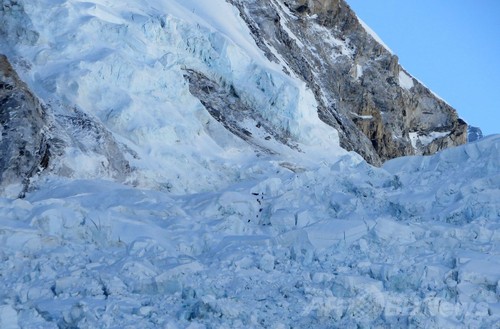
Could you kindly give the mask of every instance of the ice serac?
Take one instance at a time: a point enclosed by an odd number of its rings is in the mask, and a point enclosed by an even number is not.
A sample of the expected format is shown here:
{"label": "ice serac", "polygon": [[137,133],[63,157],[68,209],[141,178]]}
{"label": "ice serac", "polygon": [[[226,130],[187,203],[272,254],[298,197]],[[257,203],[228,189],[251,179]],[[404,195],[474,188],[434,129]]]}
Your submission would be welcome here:
{"label": "ice serac", "polygon": [[238,8],[242,17],[250,28],[257,43],[270,59],[282,65],[284,69],[304,80],[313,91],[318,105],[318,115],[325,122],[339,131],[341,145],[346,149],[358,152],[370,163],[379,164],[389,159],[405,155],[425,155],[432,154],[444,148],[465,143],[467,138],[467,124],[457,116],[456,111],[403,69],[398,62],[398,57],[385,47],[364,23],[360,21],[344,0],[227,0]]}

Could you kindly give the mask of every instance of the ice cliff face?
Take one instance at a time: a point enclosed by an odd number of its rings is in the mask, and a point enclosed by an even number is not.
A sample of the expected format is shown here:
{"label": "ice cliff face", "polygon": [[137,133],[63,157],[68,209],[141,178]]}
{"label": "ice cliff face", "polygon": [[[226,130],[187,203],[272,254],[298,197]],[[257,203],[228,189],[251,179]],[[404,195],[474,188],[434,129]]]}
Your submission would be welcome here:
{"label": "ice cliff face", "polygon": [[[90,3],[63,1],[54,6],[50,1],[4,1],[0,11],[5,23],[1,31],[3,52],[13,61],[21,76],[50,112],[66,139],[54,173],[71,177],[127,178],[128,183],[181,193],[218,188],[245,175],[244,169],[254,156],[279,154],[287,158],[307,157],[315,163],[346,153],[338,145],[338,132],[320,121],[316,113],[317,103],[313,94],[304,81],[283,72],[281,66],[268,60],[252,39],[250,32],[234,7],[224,1],[210,2],[157,2],[144,6],[131,1],[119,6],[113,6],[101,1]],[[85,129],[72,129],[75,124]]]}

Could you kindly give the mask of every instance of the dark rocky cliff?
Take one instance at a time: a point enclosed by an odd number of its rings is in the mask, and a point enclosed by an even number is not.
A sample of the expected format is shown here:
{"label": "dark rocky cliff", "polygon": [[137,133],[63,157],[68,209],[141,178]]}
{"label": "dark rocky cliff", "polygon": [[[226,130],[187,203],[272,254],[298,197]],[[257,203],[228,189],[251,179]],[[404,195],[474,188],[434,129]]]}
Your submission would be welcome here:
{"label": "dark rocky cliff", "polygon": [[20,79],[4,55],[0,55],[0,130],[1,134],[0,141],[0,186],[4,187],[12,184],[13,193],[18,193],[22,194],[29,182],[30,178],[38,172],[48,167],[51,156],[51,152],[48,134],[50,126],[45,109],[24,83]]}
{"label": "dark rocky cliff", "polygon": [[227,0],[238,8],[242,17],[250,28],[257,43],[270,59],[277,62],[284,61],[314,92],[318,105],[318,114],[323,121],[338,130],[343,148],[358,152],[370,163],[379,165],[386,160],[400,156],[418,154],[432,154],[444,148],[465,143],[467,136],[467,125],[457,115],[456,111],[406,72],[399,64],[397,56],[393,54],[368,33],[349,6],[342,0]]}

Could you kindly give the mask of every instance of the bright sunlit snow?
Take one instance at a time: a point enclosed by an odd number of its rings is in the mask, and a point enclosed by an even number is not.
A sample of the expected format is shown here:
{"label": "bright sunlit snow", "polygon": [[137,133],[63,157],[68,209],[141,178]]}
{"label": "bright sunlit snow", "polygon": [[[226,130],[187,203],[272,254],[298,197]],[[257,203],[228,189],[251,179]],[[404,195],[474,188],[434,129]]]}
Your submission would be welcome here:
{"label": "bright sunlit snow", "polygon": [[399,83],[401,87],[407,90],[409,90],[414,87],[413,78],[403,71],[400,71],[399,74]]}

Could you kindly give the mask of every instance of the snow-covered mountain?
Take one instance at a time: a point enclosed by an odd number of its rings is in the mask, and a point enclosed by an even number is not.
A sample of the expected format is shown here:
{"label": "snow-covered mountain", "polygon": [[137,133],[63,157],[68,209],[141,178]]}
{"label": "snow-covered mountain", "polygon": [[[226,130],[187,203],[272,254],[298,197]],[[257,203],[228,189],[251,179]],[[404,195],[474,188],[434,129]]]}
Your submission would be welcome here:
{"label": "snow-covered mountain", "polygon": [[[415,154],[430,154],[445,147],[466,143],[466,126],[446,103],[438,98],[400,67],[396,56],[379,43],[344,2],[298,1],[151,1],[147,5],[133,1],[118,3],[107,1],[9,1],[2,1],[2,49],[20,76],[47,109],[47,118],[57,152],[51,152],[48,171],[61,175],[84,178],[105,176],[143,186],[166,189],[179,193],[210,190],[217,184],[220,188],[240,174],[241,159],[254,150],[263,154],[279,154],[308,153],[307,157],[316,162],[312,153],[328,158],[342,152],[339,147],[361,154],[369,163],[376,164],[397,156]],[[131,175],[123,175],[126,166],[131,166]]]}
{"label": "snow-covered mountain", "polygon": [[482,130],[478,127],[470,126],[469,124],[468,129],[468,142],[474,142],[479,140],[484,137],[483,134]]}
{"label": "snow-covered mountain", "polygon": [[407,327],[426,328],[493,327],[500,322],[500,138],[496,135],[430,156],[421,156],[466,142],[466,126],[455,111],[400,67],[396,57],[343,1],[219,0],[90,1],[62,0],[1,0],[0,9],[0,75],[0,283],[0,328],[176,328]]}

